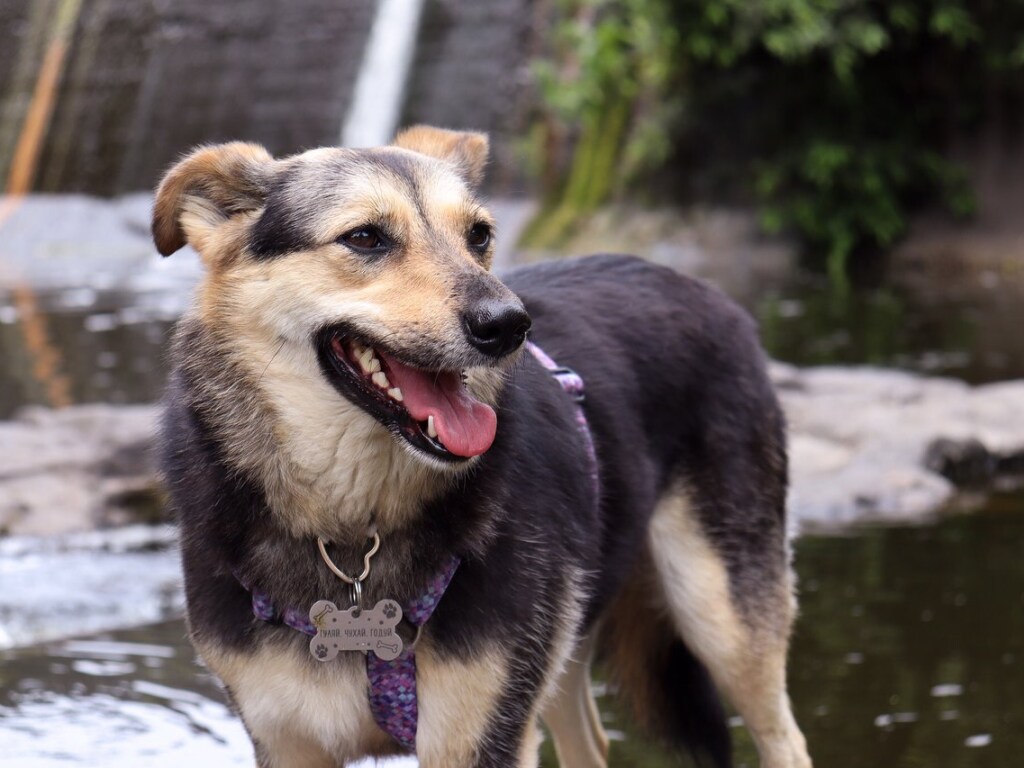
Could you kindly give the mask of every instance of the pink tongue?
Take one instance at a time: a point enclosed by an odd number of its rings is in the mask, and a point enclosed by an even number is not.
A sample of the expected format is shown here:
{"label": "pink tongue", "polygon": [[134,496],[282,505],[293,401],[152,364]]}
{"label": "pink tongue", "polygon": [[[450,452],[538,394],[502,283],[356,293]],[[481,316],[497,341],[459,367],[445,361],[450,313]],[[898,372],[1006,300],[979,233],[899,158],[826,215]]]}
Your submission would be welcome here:
{"label": "pink tongue", "polygon": [[457,372],[428,372],[408,367],[393,358],[378,351],[388,367],[387,373],[392,385],[400,388],[403,396],[403,405],[415,420],[422,422],[433,416],[439,440],[450,453],[460,456],[470,457],[482,454],[490,448],[496,434],[497,418],[491,407],[477,400],[469,393]]}

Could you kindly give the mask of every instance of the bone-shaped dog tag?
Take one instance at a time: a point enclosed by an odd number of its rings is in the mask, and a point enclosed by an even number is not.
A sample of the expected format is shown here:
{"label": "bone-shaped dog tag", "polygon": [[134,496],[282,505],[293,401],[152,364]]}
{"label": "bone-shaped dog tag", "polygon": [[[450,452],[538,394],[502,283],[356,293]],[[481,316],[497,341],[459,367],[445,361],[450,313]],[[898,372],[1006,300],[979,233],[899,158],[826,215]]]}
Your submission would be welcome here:
{"label": "bone-shaped dog tag", "polygon": [[402,610],[396,601],[389,599],[380,600],[372,609],[359,609],[354,606],[346,610],[340,610],[332,602],[324,600],[316,601],[310,611],[310,620],[318,631],[310,642],[310,651],[314,658],[320,661],[331,661],[342,651],[372,651],[381,659],[387,661],[397,658],[403,650],[403,641],[395,629],[402,618]]}

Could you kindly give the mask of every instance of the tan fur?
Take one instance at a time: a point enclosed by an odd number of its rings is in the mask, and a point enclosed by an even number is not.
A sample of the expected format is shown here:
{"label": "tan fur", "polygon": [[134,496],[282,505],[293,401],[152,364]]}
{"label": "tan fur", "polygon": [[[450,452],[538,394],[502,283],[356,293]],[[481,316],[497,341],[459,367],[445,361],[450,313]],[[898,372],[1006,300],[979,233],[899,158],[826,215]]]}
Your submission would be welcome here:
{"label": "tan fur", "polygon": [[518,758],[517,768],[538,768],[540,757],[539,751],[542,741],[541,729],[537,718],[532,718],[526,723]]}
{"label": "tan fur", "polygon": [[376,725],[368,706],[365,665],[357,663],[317,664],[303,648],[289,648],[268,644],[253,653],[238,653],[205,644],[199,639],[193,638],[195,646],[208,667],[226,684],[246,726],[268,755],[280,759],[271,766],[333,765],[368,754],[389,754],[395,747]]}
{"label": "tan fur", "polygon": [[[494,223],[472,194],[487,161],[487,137],[417,126],[363,161],[346,149],[327,148],[276,161],[256,145],[231,144],[197,150],[169,172],[156,195],[153,229],[161,253],[171,253],[188,241],[199,251],[208,270],[183,327],[203,330],[187,337],[195,345],[181,354],[183,373],[192,374],[194,404],[217,435],[227,463],[258,482],[272,512],[297,537],[351,538],[375,524],[382,536],[407,524],[425,502],[440,495],[473,461],[448,466],[414,449],[337,391],[322,373],[312,337],[316,331],[343,323],[396,354],[415,352],[445,370],[464,372],[470,389],[480,400],[495,405],[514,356],[497,367],[485,363],[466,343],[459,286],[496,280],[488,276],[494,247],[478,254],[467,246],[467,234],[476,223]],[[664,629],[666,623],[647,620],[656,597],[663,596],[673,624],[750,726],[766,768],[810,768],[785,692],[785,655],[793,605],[787,581],[764,612],[777,618],[754,627],[733,605],[727,569],[708,542],[681,486],[662,500],[651,524],[646,574],[629,582],[612,611],[636,615],[629,640]],[[396,746],[376,725],[369,710],[362,657],[324,666],[311,660],[303,646],[270,642],[244,655],[196,639],[196,646],[213,671],[224,680],[270,766],[331,765],[361,756],[390,754]],[[496,705],[518,678],[516,667],[497,644],[469,658],[439,657],[426,636],[417,653],[420,698],[417,750],[423,768],[451,768],[474,764],[489,726],[503,716]],[[558,613],[545,682],[530,711],[517,762],[520,768],[536,768],[540,713],[551,726],[564,768],[604,768],[609,746],[589,689],[590,641],[577,648],[583,576],[570,572],[566,605],[544,607]],[[284,204],[297,213],[301,249],[279,258],[273,246],[247,250],[273,180],[286,170],[301,182],[286,188]],[[396,243],[387,259],[364,258],[338,241],[340,236],[365,225],[382,226]],[[641,656],[619,658],[626,675],[647,684]],[[664,648],[671,635],[643,637],[644,647]],[[317,175],[330,168],[338,177]]]}
{"label": "tan fur", "polygon": [[[160,254],[168,255],[181,248],[189,241],[202,253],[202,239],[219,224],[236,214],[261,208],[266,191],[267,168],[274,160],[262,146],[240,142],[202,147],[192,152],[165,175],[156,193],[153,214],[153,235]],[[181,223],[182,214],[188,209],[190,228]]]}
{"label": "tan fur", "polygon": [[484,745],[481,740],[489,723],[496,714],[496,704],[510,682],[508,661],[499,649],[494,648],[470,658],[456,659],[448,657],[441,659],[427,645],[417,653],[417,670],[420,706],[417,739],[417,754],[422,768],[451,768],[472,764]]}
{"label": "tan fur", "polygon": [[488,138],[485,134],[451,131],[423,125],[408,128],[395,138],[395,145],[452,163],[474,188],[483,181],[489,150]]}
{"label": "tan fur", "polygon": [[609,741],[601,722],[591,688],[591,663],[595,646],[593,636],[580,641],[576,650],[559,679],[556,692],[545,708],[543,719],[550,731],[554,740],[560,768],[607,768]]}
{"label": "tan fur", "polygon": [[567,572],[566,601],[554,608],[556,624],[548,654],[548,664],[543,685],[535,701],[528,723],[528,730],[520,751],[520,768],[532,768],[537,765],[540,740],[539,721],[549,713],[553,702],[561,695],[561,685],[573,663],[573,656],[579,641],[579,632],[583,617],[582,605],[585,601],[583,590],[584,575],[574,568]]}
{"label": "tan fur", "polygon": [[[253,654],[234,653],[193,640],[208,667],[227,684],[239,712],[255,740],[265,746],[269,755],[278,755],[286,761],[271,765],[293,766],[337,765],[364,755],[385,756],[396,752],[396,745],[375,724],[366,697],[366,673],[362,655],[347,663],[321,664],[309,658],[308,652],[269,644]],[[417,731],[417,752],[422,768],[454,768],[471,764],[484,746],[482,738],[495,712],[497,702],[509,683],[508,661],[497,646],[468,658],[438,658],[426,638],[417,650],[417,671],[419,694],[419,719]]]}
{"label": "tan fur", "polygon": [[660,579],[669,612],[688,647],[708,669],[721,692],[740,713],[758,746],[762,768],[811,768],[804,738],[794,721],[786,691],[785,668],[789,628],[792,620],[793,603],[789,578],[782,584],[775,600],[763,607],[762,614],[771,619],[755,626],[742,617],[732,601],[727,569],[705,536],[684,487],[677,487],[659,503],[649,530],[649,545]]}
{"label": "tan fur", "polygon": [[[321,375],[308,330],[344,318],[401,347],[404,333],[422,332],[433,338],[462,340],[457,311],[447,306],[448,296],[429,262],[396,270],[393,279],[371,281],[339,269],[329,247],[295,257],[261,263],[245,262],[209,277],[200,292],[199,311],[202,322],[233,339],[235,360],[263,396],[269,423],[273,423],[273,446],[255,448],[241,435],[225,444],[234,465],[257,472],[264,480],[269,502],[296,535],[330,535],[340,511],[345,510],[348,525],[364,525],[373,512],[382,531],[401,525],[412,511],[444,490],[450,475],[410,451],[357,406],[339,395]],[[497,369],[470,369],[469,384],[477,397],[493,405],[499,393],[503,375]]]}

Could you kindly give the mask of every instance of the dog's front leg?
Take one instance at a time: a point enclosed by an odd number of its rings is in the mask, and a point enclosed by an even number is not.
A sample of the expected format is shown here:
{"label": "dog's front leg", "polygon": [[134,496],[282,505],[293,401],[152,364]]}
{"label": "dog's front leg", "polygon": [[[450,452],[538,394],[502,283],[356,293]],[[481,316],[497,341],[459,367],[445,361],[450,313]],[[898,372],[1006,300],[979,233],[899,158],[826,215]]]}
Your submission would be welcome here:
{"label": "dog's front leg", "polygon": [[512,723],[509,718],[523,718],[505,710],[501,703],[508,695],[508,687],[511,683],[509,654],[496,644],[462,657],[438,652],[425,642],[417,651],[419,710],[417,750],[421,768],[483,768],[491,766],[531,768],[537,765],[537,746],[540,737],[533,718],[528,722]]}

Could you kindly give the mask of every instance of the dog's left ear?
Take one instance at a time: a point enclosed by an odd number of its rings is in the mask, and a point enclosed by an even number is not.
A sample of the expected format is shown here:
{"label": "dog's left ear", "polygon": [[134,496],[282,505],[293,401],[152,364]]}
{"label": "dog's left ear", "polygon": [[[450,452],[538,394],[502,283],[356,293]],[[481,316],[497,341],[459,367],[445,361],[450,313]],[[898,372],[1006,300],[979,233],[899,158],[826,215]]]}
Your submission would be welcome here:
{"label": "dog's left ear", "polygon": [[256,144],[234,142],[200,147],[182,159],[165,174],[156,192],[153,211],[152,230],[155,244],[162,255],[168,256],[190,242],[206,259],[212,254],[204,253],[211,244],[211,235],[232,216],[261,208],[264,204],[273,174],[274,160],[264,148]]}
{"label": "dog's left ear", "polygon": [[414,126],[403,131],[395,138],[393,145],[414,151],[449,162],[455,166],[461,176],[475,189],[482,183],[489,154],[489,141],[484,133],[454,131],[427,126]]}

